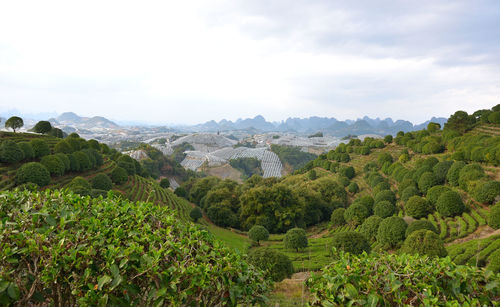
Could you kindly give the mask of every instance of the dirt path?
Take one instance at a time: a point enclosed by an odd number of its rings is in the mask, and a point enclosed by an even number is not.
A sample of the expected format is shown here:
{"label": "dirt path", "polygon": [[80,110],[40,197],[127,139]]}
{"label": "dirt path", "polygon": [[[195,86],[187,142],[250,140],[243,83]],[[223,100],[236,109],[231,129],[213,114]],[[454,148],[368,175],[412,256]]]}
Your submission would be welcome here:
{"label": "dirt path", "polygon": [[500,229],[496,230],[495,230],[488,226],[480,226],[476,231],[463,238],[460,238],[446,244],[446,246],[454,244],[464,243],[465,242],[477,239],[483,239],[496,235],[500,235]]}

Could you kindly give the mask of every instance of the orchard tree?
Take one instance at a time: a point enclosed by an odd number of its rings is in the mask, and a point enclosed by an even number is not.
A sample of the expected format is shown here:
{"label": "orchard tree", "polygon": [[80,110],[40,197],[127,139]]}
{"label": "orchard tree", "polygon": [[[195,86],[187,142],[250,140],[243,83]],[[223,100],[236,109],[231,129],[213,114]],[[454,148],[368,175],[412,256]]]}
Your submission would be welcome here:
{"label": "orchard tree", "polygon": [[264,227],[260,225],[255,225],[249,230],[248,235],[251,240],[257,242],[258,245],[260,245],[260,241],[262,240],[266,240],[269,238],[269,234],[268,230]]}
{"label": "orchard tree", "polygon": [[301,228],[294,228],[289,230],[288,231],[283,239],[285,247],[285,248],[294,249],[298,252],[299,248],[304,248],[308,246],[308,242],[305,230]]}
{"label": "orchard tree", "polygon": [[201,209],[197,206],[195,206],[195,207],[191,209],[190,214],[191,220],[192,218],[194,222],[196,222],[202,217],[202,213]]}
{"label": "orchard tree", "polygon": [[23,122],[22,118],[15,116],[11,116],[5,123],[5,127],[7,128],[11,128],[13,131],[15,133],[17,129],[18,129],[24,126],[24,122]]}
{"label": "orchard tree", "polygon": [[52,129],[52,127],[49,121],[39,121],[33,128],[32,130],[37,133],[45,134],[49,133]]}

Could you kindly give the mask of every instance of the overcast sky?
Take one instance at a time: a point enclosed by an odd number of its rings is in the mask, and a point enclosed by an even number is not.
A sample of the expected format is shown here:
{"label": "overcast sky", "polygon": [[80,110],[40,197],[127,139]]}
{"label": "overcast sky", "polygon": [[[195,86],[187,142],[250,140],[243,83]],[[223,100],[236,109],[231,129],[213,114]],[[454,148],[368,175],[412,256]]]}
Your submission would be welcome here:
{"label": "overcast sky", "polygon": [[154,123],[197,123],[209,120],[246,118],[261,114],[269,120],[281,120],[290,117],[325,116],[340,119],[353,119],[364,116],[401,118],[421,123],[433,116],[447,116],[459,109],[471,111],[500,104],[500,1],[439,1],[376,1],[290,0],[142,1],[27,1],[0,1],[0,112],[14,108],[28,113],[73,111],[84,116],[100,115],[119,120],[139,120]]}

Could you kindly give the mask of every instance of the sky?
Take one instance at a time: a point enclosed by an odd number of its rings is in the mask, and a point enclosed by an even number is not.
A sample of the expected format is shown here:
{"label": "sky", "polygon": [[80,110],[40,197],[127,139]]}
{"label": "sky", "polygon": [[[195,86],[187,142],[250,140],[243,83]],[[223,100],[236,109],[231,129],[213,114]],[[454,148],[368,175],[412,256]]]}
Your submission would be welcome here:
{"label": "sky", "polygon": [[474,111],[500,104],[500,0],[450,1],[383,1],[287,0],[119,1],[28,1],[0,1],[0,112],[13,109],[26,113],[59,113],[71,111],[84,116],[103,116],[117,120],[132,120],[158,124],[164,123],[191,124],[213,120],[245,118],[261,114],[269,121],[280,121],[290,117],[334,117],[341,120],[359,118],[364,116],[410,120],[415,123],[423,122],[433,116],[447,117],[456,110]]}

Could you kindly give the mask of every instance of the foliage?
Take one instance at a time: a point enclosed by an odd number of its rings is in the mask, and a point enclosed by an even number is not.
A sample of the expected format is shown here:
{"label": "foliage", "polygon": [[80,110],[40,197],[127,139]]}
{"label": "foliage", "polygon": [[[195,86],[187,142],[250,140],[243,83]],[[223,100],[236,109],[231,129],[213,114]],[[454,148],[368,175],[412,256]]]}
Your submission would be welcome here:
{"label": "foliage", "polygon": [[24,126],[24,122],[23,122],[22,118],[15,116],[11,116],[5,123],[5,128],[11,128],[13,131],[15,133],[17,129],[18,129]]}
{"label": "foliage", "polygon": [[116,167],[115,167],[111,173],[111,178],[112,182],[118,185],[125,183],[128,179],[128,174],[126,170],[123,168],[118,166]]}
{"label": "foliage", "polygon": [[191,219],[195,222],[197,222],[203,215],[201,209],[197,206],[196,206],[192,208],[189,215]]}
{"label": "foliage", "polygon": [[292,262],[289,257],[277,251],[267,248],[258,248],[250,251],[248,257],[248,262],[264,272],[265,277],[274,281],[279,282],[286,278],[290,278],[294,272]]}
{"label": "foliage", "polygon": [[404,207],[405,209],[405,213],[410,216],[417,219],[424,217],[425,217],[431,212],[432,208],[430,204],[426,199],[419,196],[412,196],[406,203]]}
{"label": "foliage", "polygon": [[106,174],[100,173],[98,174],[92,178],[91,182],[92,186],[93,189],[97,189],[107,191],[111,190],[113,186],[111,179]]}
{"label": "foliage", "polygon": [[490,210],[490,214],[488,220],[488,225],[493,228],[496,229],[500,229],[500,203],[495,204],[497,205],[492,206]]}
{"label": "foliage", "polygon": [[279,158],[282,162],[291,166],[295,170],[303,168],[308,162],[314,160],[316,157],[316,155],[309,153],[301,151],[299,147],[289,146],[284,146],[273,144],[271,146],[271,151],[277,154]]}
{"label": "foliage", "polygon": [[32,145],[28,142],[25,141],[17,143],[17,144],[24,154],[24,159],[27,160],[32,160],[34,157],[34,153]]}
{"label": "foliage", "polygon": [[18,145],[18,144],[12,141],[8,140],[6,140],[0,144],[0,161],[6,163],[16,163],[24,159],[25,158],[24,153],[24,152]]}
{"label": "foliage", "polygon": [[380,216],[378,217],[385,218],[394,215],[396,212],[396,206],[392,203],[388,201],[384,200],[377,203],[375,205],[373,210],[375,215]]}
{"label": "foliage", "polygon": [[368,196],[363,196],[356,199],[355,200],[353,203],[357,203],[361,204],[367,208],[369,213],[371,214],[373,210],[374,200],[372,196],[366,195]]}
{"label": "foliage", "polygon": [[170,186],[170,182],[168,178],[162,178],[160,181],[160,186],[163,188],[169,188]]}
{"label": "foliage", "polygon": [[465,162],[461,161],[457,161],[453,163],[453,164],[450,168],[447,174],[447,177],[446,177],[449,184],[453,186],[458,186],[459,183],[458,182],[461,169],[466,165]]}
{"label": "foliage", "polygon": [[449,170],[454,163],[453,161],[442,161],[433,166],[433,171],[437,184],[444,184]]}
{"label": "foliage", "polygon": [[17,170],[16,175],[16,182],[18,185],[26,183],[33,183],[41,187],[45,186],[49,184],[51,179],[50,174],[46,167],[42,164],[37,162],[30,162],[24,164]]}
{"label": "foliage", "polygon": [[352,182],[348,185],[347,189],[349,192],[354,194],[359,192],[359,187],[357,183],[356,182]]}
{"label": "foliage", "polygon": [[289,230],[288,230],[284,237],[283,241],[285,248],[290,249],[295,249],[298,253],[298,250],[304,248],[308,246],[308,242],[305,230],[301,228],[293,228]]}
{"label": "foliage", "polygon": [[426,172],[421,175],[419,180],[418,181],[418,186],[420,190],[423,194],[426,194],[428,189],[437,184],[438,182],[435,176],[432,172]]}
{"label": "foliage", "polygon": [[436,228],[430,221],[426,220],[416,220],[409,224],[406,230],[406,237],[408,237],[412,232],[423,229],[432,231],[436,233],[437,234],[438,232]]}
{"label": "foliage", "polygon": [[50,173],[52,175],[57,176],[61,176],[64,174],[65,170],[65,165],[63,161],[56,156],[54,155],[46,155],[48,156],[44,156],[41,160],[40,163],[44,165]]}
{"label": "foliage", "polygon": [[360,254],[364,252],[370,253],[370,246],[365,236],[358,232],[352,231],[343,231],[341,232],[337,232],[333,234],[331,242],[332,246],[338,250],[341,250],[353,254]]}
{"label": "foliage", "polygon": [[400,252],[410,254],[418,254],[422,256],[425,255],[432,257],[445,257],[447,253],[443,242],[435,232],[428,230],[424,229],[420,229],[413,232],[407,237],[402,246]]}
{"label": "foliage", "polygon": [[60,138],[62,139],[65,135],[65,134],[62,130],[58,128],[52,127],[52,129],[48,132],[49,133],[47,134],[55,137]]}
{"label": "foliage", "polygon": [[420,194],[420,191],[414,186],[407,186],[403,191],[401,195],[401,200],[406,201],[411,198],[409,197],[415,196]]}
{"label": "foliage", "polygon": [[451,190],[448,186],[436,185],[438,186],[434,186],[427,191],[427,195],[426,196],[427,200],[432,204],[430,205],[434,205],[436,204],[438,199],[444,192],[451,191]]}
{"label": "foliage", "polygon": [[248,178],[255,174],[258,175],[262,175],[263,173],[261,165],[261,161],[256,158],[236,158],[238,159],[234,159],[230,160],[230,165],[234,168],[240,170],[244,176],[244,177]]}
{"label": "foliage", "polygon": [[30,142],[32,146],[35,158],[40,158],[42,157],[50,154],[50,149],[48,145],[44,140],[38,139],[34,139],[30,141]]}
{"label": "foliage", "polygon": [[388,143],[392,143],[393,139],[393,136],[391,135],[386,135],[384,138],[384,142],[390,144]]}
{"label": "foliage", "polygon": [[268,284],[260,273],[243,261],[242,256],[224,247],[207,232],[192,224],[179,223],[178,219],[167,206],[160,206],[149,203],[133,203],[118,199],[96,199],[60,192],[48,191],[44,193],[11,192],[0,194],[0,220],[5,222],[5,217],[9,216],[9,223],[3,223],[1,228],[0,271],[0,297],[9,304],[31,305],[45,303],[50,305],[87,306],[110,305],[128,306],[133,305],[155,306],[170,305],[195,305],[200,301],[207,305],[249,305],[263,299]]}
{"label": "foliage", "polygon": [[338,208],[334,210],[331,215],[331,221],[333,226],[342,226],[346,224],[346,222],[344,216],[345,209],[343,208]]}
{"label": "foliage", "polygon": [[264,227],[260,225],[255,225],[249,230],[248,235],[248,237],[253,241],[257,242],[257,244],[260,244],[260,241],[264,241],[268,239],[269,238],[269,234],[268,230]]}
{"label": "foliage", "polygon": [[84,178],[80,176],[76,176],[78,177],[74,177],[68,186],[69,190],[77,194],[79,194],[83,196],[88,195],[90,195],[91,189],[91,184]]}
{"label": "foliage", "polygon": [[405,238],[405,233],[408,225],[406,223],[402,218],[396,216],[392,216],[382,220],[380,223],[377,234],[377,242],[383,246],[392,248],[397,247],[402,243]]}
{"label": "foliage", "polygon": [[46,134],[50,132],[52,128],[51,124],[47,121],[39,121],[32,129],[33,131],[37,133]]}
{"label": "foliage", "polygon": [[377,216],[374,215],[367,218],[360,227],[360,233],[365,236],[366,239],[371,242],[375,241],[378,230],[380,224],[383,219],[381,217]]}
{"label": "foliage", "polygon": [[489,181],[482,183],[476,190],[474,194],[475,194],[475,198],[478,202],[490,204],[493,203],[500,194],[500,182],[496,181]]}
{"label": "foliage", "polygon": [[452,216],[456,216],[462,214],[465,210],[465,206],[460,196],[457,192],[453,191],[448,191],[441,194],[438,199],[436,203],[436,208],[439,213],[443,216],[447,217]]}
{"label": "foliage", "polygon": [[363,222],[370,214],[369,210],[363,205],[359,203],[353,203],[345,210],[344,214],[344,218],[346,222],[354,226],[362,224]]}
{"label": "foliage", "polygon": [[134,161],[130,156],[126,155],[121,155],[116,161],[118,166],[123,168],[127,171],[128,175],[132,175],[131,176],[136,174],[136,169]]}
{"label": "foliage", "polygon": [[393,204],[397,203],[396,202],[396,197],[395,193],[389,190],[383,190],[385,191],[381,191],[375,195],[375,203],[378,203],[382,201],[388,201]]}
{"label": "foliage", "polygon": [[91,168],[91,163],[89,159],[88,155],[81,151],[76,151],[71,154],[73,157],[75,161],[75,165],[73,166],[78,166],[77,172],[78,171],[83,171],[90,170]]}
{"label": "foliage", "polygon": [[498,301],[500,287],[497,281],[500,275],[495,275],[474,267],[457,265],[448,258],[442,258],[402,254],[364,254],[357,256],[340,252],[338,259],[322,270],[321,274],[314,275],[307,280],[306,284],[309,288],[312,296],[312,306],[349,306],[354,305],[379,306],[399,306],[411,304],[417,306],[486,306]]}

